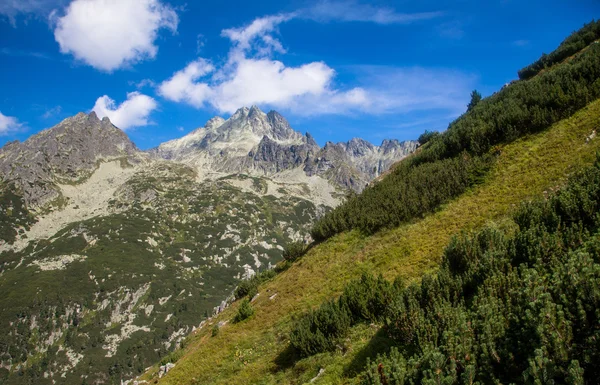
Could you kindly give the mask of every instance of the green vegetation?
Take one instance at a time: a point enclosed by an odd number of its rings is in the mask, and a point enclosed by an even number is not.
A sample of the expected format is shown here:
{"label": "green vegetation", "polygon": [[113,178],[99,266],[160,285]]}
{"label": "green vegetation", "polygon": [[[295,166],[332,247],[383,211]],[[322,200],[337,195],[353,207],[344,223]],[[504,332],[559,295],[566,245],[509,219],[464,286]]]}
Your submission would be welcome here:
{"label": "green vegetation", "polygon": [[424,146],[415,154],[399,164],[385,179],[366,188],[362,194],[352,198],[326,215],[315,224],[311,233],[315,240],[321,241],[341,232],[357,228],[369,235],[383,228],[393,227],[432,212],[476,183],[486,174],[493,156],[497,154],[498,145],[511,142],[524,135],[535,133],[572,114],[600,96],[600,44],[592,44],[589,48],[578,54],[571,61],[562,63],[527,81],[518,82],[479,102],[469,111],[450,124],[448,130],[439,135],[427,135]]}
{"label": "green vegetation", "polygon": [[[368,361],[363,384],[446,383],[450,384],[544,382],[572,384],[593,383],[600,373],[596,364],[600,359],[600,348],[596,342],[600,337],[600,314],[597,310],[600,306],[600,184],[600,162],[572,178],[567,186],[548,199],[524,204],[512,217],[517,228],[503,231],[493,227],[486,228],[470,236],[454,237],[446,249],[439,272],[405,288],[401,283],[390,284],[368,275],[349,284],[336,302],[326,302],[318,310],[307,313],[293,329],[290,336],[291,344],[305,356],[333,349],[350,334],[349,323],[385,321],[385,332],[394,342],[395,346],[391,353],[378,356],[374,362]],[[579,379],[573,379],[574,372]]]}
{"label": "green vegetation", "polygon": [[561,43],[558,48],[549,55],[543,54],[540,59],[524,68],[518,72],[519,78],[525,80],[537,75],[541,71],[554,65],[566,59],[583,49],[596,40],[600,39],[600,21],[592,21],[579,30],[574,32]]}
{"label": "green vegetation", "polygon": [[29,230],[30,226],[35,222],[35,218],[28,210],[22,196],[14,184],[6,184],[0,182],[0,245],[4,242],[11,244],[16,240],[17,232],[19,228],[23,228]]}
{"label": "green vegetation", "polygon": [[297,241],[287,245],[284,249],[283,254],[284,259],[289,262],[293,262],[304,255],[308,249],[308,245],[301,241]]}
{"label": "green vegetation", "polygon": [[290,342],[303,356],[307,356],[318,353],[335,350],[341,343],[343,338],[347,337],[351,324],[351,320],[349,311],[344,300],[326,302],[317,309],[310,312],[300,319],[290,335]]}
{"label": "green vegetation", "polygon": [[317,241],[321,241],[341,232],[353,229],[359,229],[366,234],[372,234],[382,228],[395,226],[433,211],[442,204],[459,195],[480,181],[479,176],[485,173],[494,159],[490,156],[484,157],[471,157],[465,152],[463,156],[420,165],[410,168],[401,165],[383,180],[364,190],[362,194],[354,196],[325,216],[315,224],[311,232],[312,237]]}
{"label": "green vegetation", "polygon": [[249,318],[254,314],[254,310],[248,298],[247,298],[242,301],[242,302],[238,309],[238,311],[233,320],[234,323],[238,323],[243,321]]}
{"label": "green vegetation", "polygon": [[[293,241],[286,230],[305,233],[316,215],[316,207],[309,202],[293,197],[264,197],[232,186],[224,181],[198,184],[193,169],[173,163],[166,163],[147,171],[139,172],[124,186],[110,203],[116,213],[70,224],[50,239],[32,241],[24,250],[0,252],[0,365],[11,370],[0,370],[0,384],[53,383],[80,384],[84,375],[88,383],[119,383],[141,373],[151,364],[173,362],[181,359],[181,351],[172,352],[199,323],[213,315],[214,309],[239,283],[245,264],[254,266],[256,257],[266,266],[282,261],[282,251],[277,246]],[[73,255],[85,257],[61,266],[59,262],[53,269],[43,270],[35,265]],[[258,284],[268,282],[276,273],[266,269],[251,280],[255,294]],[[15,190],[1,190],[9,208],[18,207],[20,197]],[[6,212],[12,219],[17,211],[11,209]]]}
{"label": "green vegetation", "polygon": [[[201,329],[191,336],[185,357],[159,382],[163,384],[219,384],[242,383],[280,384],[405,383],[594,383],[598,375],[593,365],[598,359],[598,267],[600,172],[597,166],[577,175],[567,187],[561,189],[568,175],[594,162],[599,145],[594,135],[600,115],[597,75],[580,84],[583,98],[577,102],[572,96],[558,100],[555,107],[525,103],[534,99],[543,102],[554,97],[529,92],[537,88],[550,93],[544,82],[557,81],[556,87],[585,79],[586,70],[596,68],[599,51],[594,46],[528,81],[519,82],[482,101],[455,122],[451,134],[432,135],[418,153],[398,165],[391,175],[418,169],[444,161],[480,162],[466,173],[469,184],[454,198],[449,194],[430,210],[401,221],[383,224],[369,237],[359,226],[344,228],[347,217],[330,213],[331,225],[341,225],[274,279],[258,287],[261,294],[253,304],[255,315],[241,325],[232,324],[222,327],[217,338],[205,338],[210,329]],[[536,114],[526,116],[517,130],[499,135],[494,131],[511,121],[477,123],[477,116],[507,118],[516,111],[493,115],[490,111],[504,107],[490,102],[515,93],[522,108],[539,112],[550,119],[536,127]],[[211,322],[232,319],[240,305],[236,303]],[[407,204],[397,195],[381,202],[389,209]],[[461,148],[446,147],[463,134],[468,142],[459,142]],[[152,381],[156,379],[154,369],[141,378]],[[538,199],[517,209],[518,204],[534,197]],[[387,177],[367,191],[391,178]]]}
{"label": "green vegetation", "polygon": [[317,309],[309,312],[297,322],[290,335],[291,345],[303,356],[308,356],[328,351],[333,351],[342,344],[342,339],[346,338],[350,332],[350,327],[362,321],[377,322],[384,320],[388,306],[392,303],[394,292],[400,281],[392,285],[380,275],[376,278],[368,274],[364,273],[360,279],[351,282],[346,286],[342,295],[337,301],[326,302]]}
{"label": "green vegetation", "polygon": [[425,144],[431,140],[432,139],[440,135],[440,133],[435,131],[431,131],[425,130],[425,132],[419,136],[418,141],[421,146]]}
{"label": "green vegetation", "polygon": [[[256,314],[241,324],[229,323],[221,327],[217,337],[210,338],[212,325],[233,319],[237,311],[238,302],[189,337],[189,343],[184,356],[166,376],[159,380],[159,384],[223,384],[242,383],[287,384],[308,383],[324,368],[323,373],[313,384],[359,383],[367,358],[388,352],[395,344],[381,328],[383,321],[368,323],[360,322],[350,327],[350,332],[338,348],[304,358],[288,348],[291,331],[306,312],[342,295],[348,283],[360,278],[366,271],[371,275],[383,274],[387,280],[403,279],[397,284],[407,285],[420,280],[423,274],[435,272],[452,237],[463,230],[469,232],[485,227],[489,223],[501,230],[514,229],[516,225],[506,217],[521,201],[542,196],[562,185],[567,175],[594,162],[600,142],[597,137],[586,143],[586,138],[597,126],[600,115],[600,101],[596,101],[573,116],[541,133],[526,137],[504,146],[483,182],[423,218],[367,237],[356,231],[340,234],[314,247],[285,271],[259,287],[260,296],[252,303]],[[153,382],[156,378],[154,369],[140,378]],[[244,355],[243,363],[239,358],[239,351]]]}
{"label": "green vegetation", "polygon": [[467,106],[467,111],[471,111],[482,99],[482,95],[477,90],[473,90],[471,94],[471,99],[468,105]]}

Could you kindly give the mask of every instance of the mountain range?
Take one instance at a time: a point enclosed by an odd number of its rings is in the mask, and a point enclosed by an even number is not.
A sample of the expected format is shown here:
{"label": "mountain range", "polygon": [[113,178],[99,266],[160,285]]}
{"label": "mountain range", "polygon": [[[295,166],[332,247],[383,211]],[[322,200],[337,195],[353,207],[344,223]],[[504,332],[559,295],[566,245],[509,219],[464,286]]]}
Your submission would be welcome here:
{"label": "mountain range", "polygon": [[80,113],[23,141],[7,143],[0,151],[0,292],[0,345],[4,350],[0,357],[0,379],[8,378],[9,383],[54,383],[106,382],[130,378],[168,353],[205,318],[223,309],[225,301],[239,281],[271,268],[281,259],[285,244],[306,239],[314,221],[339,204],[350,191],[360,192],[369,182],[417,148],[417,142],[386,140],[378,147],[360,139],[320,147],[309,133],[304,135],[294,130],[283,116],[273,110],[266,114],[255,107],[240,109],[228,119],[216,117],[184,137],[167,142],[143,152],[107,118],[99,119],[95,113]]}

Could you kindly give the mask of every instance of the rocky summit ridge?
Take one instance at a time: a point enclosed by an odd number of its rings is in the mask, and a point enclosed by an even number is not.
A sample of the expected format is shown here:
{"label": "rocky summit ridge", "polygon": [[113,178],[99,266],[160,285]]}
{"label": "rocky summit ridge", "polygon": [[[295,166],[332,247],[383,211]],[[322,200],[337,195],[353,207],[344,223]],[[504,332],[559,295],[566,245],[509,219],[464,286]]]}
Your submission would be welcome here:
{"label": "rocky summit ridge", "polygon": [[112,124],[108,118],[99,119],[95,113],[80,113],[61,122],[57,125],[32,136],[24,142],[9,142],[0,149],[0,180],[15,184],[22,192],[25,200],[31,208],[40,207],[49,202],[60,198],[61,193],[56,184],[75,183],[85,179],[96,170],[100,162],[119,158],[130,163],[144,161],[169,160],[183,163],[196,169],[200,178],[220,177],[240,173],[258,177],[282,177],[304,183],[306,178],[320,177],[337,188],[360,191],[372,180],[387,170],[391,165],[414,151],[419,144],[415,141],[384,140],[379,147],[359,138],[340,143],[328,142],[321,148],[309,133],[303,134],[293,129],[287,120],[275,110],[264,114],[257,106],[239,108],[228,120],[218,116],[211,119],[203,126],[180,138],[166,142],[146,152],[140,151],[124,132]]}
{"label": "rocky summit ridge", "polygon": [[320,147],[309,133],[303,134],[294,130],[283,116],[274,110],[264,114],[257,106],[239,108],[228,120],[215,116],[202,127],[181,138],[164,143],[149,151],[155,157],[179,161],[195,166],[207,174],[226,174],[243,172],[258,176],[272,176],[285,171],[299,169],[307,176],[319,176],[343,188],[361,191],[368,182],[387,170],[393,163],[405,157],[416,149],[419,144],[415,141],[384,140],[379,147],[359,138],[354,138],[347,142],[337,143],[327,142],[324,147]]}

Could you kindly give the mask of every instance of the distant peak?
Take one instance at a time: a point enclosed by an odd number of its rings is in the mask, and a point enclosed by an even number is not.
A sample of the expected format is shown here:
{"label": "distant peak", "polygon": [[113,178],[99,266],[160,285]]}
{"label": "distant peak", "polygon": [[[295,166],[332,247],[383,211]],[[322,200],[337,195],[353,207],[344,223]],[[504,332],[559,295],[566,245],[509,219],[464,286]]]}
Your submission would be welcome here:
{"label": "distant peak", "polygon": [[216,116],[208,120],[204,126],[204,128],[208,129],[212,129],[220,127],[225,121],[226,120],[219,116]]}
{"label": "distant peak", "polygon": [[[92,120],[100,120],[95,112],[96,111],[92,111],[88,114],[88,118]],[[105,117],[106,119],[108,118],[106,117]]]}
{"label": "distant peak", "polygon": [[316,141],[312,135],[308,132],[306,132],[306,135],[305,135],[307,143],[308,144],[311,146],[317,146],[318,148],[318,145]]}
{"label": "distant peak", "polygon": [[278,112],[274,110],[271,110],[267,115],[272,118],[277,118],[279,119],[284,117]]}
{"label": "distant peak", "polygon": [[91,113],[80,112],[73,116],[69,117],[65,119],[61,122],[78,122],[91,121],[95,121],[99,122],[100,121],[94,111],[89,112]]}
{"label": "distant peak", "polygon": [[370,145],[372,144],[361,138],[355,137],[349,140],[351,141],[348,141],[348,144],[357,144],[366,145]]}
{"label": "distant peak", "polygon": [[231,118],[239,118],[245,116],[247,116],[249,112],[249,108],[247,107],[244,107],[240,108],[233,114]]}

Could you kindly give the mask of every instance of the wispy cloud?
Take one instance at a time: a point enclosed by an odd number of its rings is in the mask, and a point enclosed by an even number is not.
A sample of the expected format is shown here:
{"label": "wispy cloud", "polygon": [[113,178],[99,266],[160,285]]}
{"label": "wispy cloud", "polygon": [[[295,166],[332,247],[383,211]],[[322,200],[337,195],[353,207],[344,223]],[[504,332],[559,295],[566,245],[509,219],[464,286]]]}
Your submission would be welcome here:
{"label": "wispy cloud", "polygon": [[42,118],[47,119],[51,118],[62,113],[62,108],[60,105],[46,110],[42,116]]}
{"label": "wispy cloud", "polygon": [[365,4],[354,0],[340,1],[323,0],[310,7],[301,10],[297,12],[298,17],[310,19],[320,22],[331,22],[335,21],[354,22],[371,22],[379,24],[409,24],[419,21],[433,19],[442,16],[443,12],[439,11],[429,12],[407,13],[399,12],[390,7],[378,7],[367,3]]}
{"label": "wispy cloud", "polygon": [[7,135],[23,130],[25,127],[25,125],[19,121],[16,117],[6,116],[0,112],[0,136]]}
{"label": "wispy cloud", "polygon": [[203,34],[199,34],[197,35],[196,44],[196,54],[199,55],[204,47],[206,43],[206,39],[204,35]]}
{"label": "wispy cloud", "polygon": [[150,87],[148,88],[153,88],[157,85],[156,84],[154,80],[145,78],[147,79],[143,79],[138,82],[132,81],[127,82],[130,86],[134,86],[139,90],[143,88]]}
{"label": "wispy cloud", "polygon": [[405,114],[421,111],[433,111],[444,116],[456,117],[464,111],[468,102],[470,92],[474,86],[477,79],[474,75],[451,69],[437,68],[379,66],[352,66],[358,87],[354,89],[360,91],[359,98],[351,101],[340,99],[338,95],[325,94],[318,97],[306,99],[290,108],[294,113],[304,109],[306,114],[352,114],[359,113],[373,115],[396,114]]}
{"label": "wispy cloud", "polygon": [[22,15],[31,15],[45,17],[55,8],[64,4],[69,0],[2,0],[0,3],[0,16],[4,16],[15,28],[17,25],[17,16]]}
{"label": "wispy cloud", "polygon": [[53,58],[46,54],[41,52],[21,50],[17,50],[9,48],[3,47],[5,48],[0,48],[0,54],[5,56],[20,57],[31,57],[41,59],[52,60]]}
{"label": "wispy cloud", "polygon": [[530,41],[528,40],[520,39],[512,42],[512,45],[516,47],[525,47],[529,45],[530,43]]}

